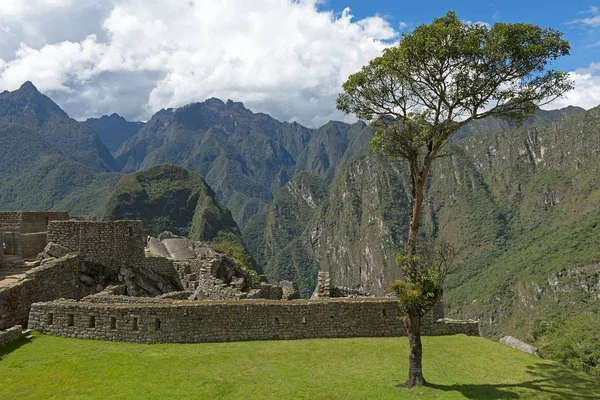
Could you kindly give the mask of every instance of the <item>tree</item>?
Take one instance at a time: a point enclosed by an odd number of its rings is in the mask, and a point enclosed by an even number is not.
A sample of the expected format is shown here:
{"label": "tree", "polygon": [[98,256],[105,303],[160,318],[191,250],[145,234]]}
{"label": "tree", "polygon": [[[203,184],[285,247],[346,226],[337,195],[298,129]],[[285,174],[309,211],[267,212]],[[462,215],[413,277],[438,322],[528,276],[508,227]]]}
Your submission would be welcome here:
{"label": "tree", "polygon": [[[434,161],[443,155],[442,151],[456,132],[471,121],[493,116],[521,123],[541,105],[551,102],[572,88],[572,83],[566,73],[548,68],[552,61],[569,53],[569,43],[562,39],[562,32],[522,23],[496,23],[491,27],[463,22],[451,11],[444,16],[419,27],[409,34],[404,34],[397,45],[384,50],[382,55],[372,60],[358,72],[351,75],[343,85],[343,92],[337,99],[338,109],[369,121],[376,131],[370,145],[377,151],[397,160],[404,160],[408,165],[411,181],[409,230],[402,260],[406,270],[403,280],[391,286],[401,300],[414,301],[416,306],[403,306],[406,313],[404,320],[410,345],[408,378],[404,385],[408,387],[425,384],[422,372],[422,357],[420,333],[421,318],[442,293],[441,281],[432,276],[432,264],[422,260],[418,253],[418,237],[424,193],[424,187]],[[413,296],[405,296],[409,291]]]}

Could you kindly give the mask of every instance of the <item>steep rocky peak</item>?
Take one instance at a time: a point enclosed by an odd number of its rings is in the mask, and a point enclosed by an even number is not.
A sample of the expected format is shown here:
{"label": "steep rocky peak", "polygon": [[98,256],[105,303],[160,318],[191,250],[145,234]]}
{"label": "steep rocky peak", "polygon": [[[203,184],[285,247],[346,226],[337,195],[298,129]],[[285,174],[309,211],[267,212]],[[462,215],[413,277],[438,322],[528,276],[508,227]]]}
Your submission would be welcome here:
{"label": "steep rocky peak", "polygon": [[0,94],[0,116],[13,122],[24,123],[28,125],[34,125],[38,126],[44,124],[53,114],[62,118],[69,118],[67,114],[55,103],[48,97],[40,92],[30,81],[26,81],[19,89],[11,92],[5,91]]}

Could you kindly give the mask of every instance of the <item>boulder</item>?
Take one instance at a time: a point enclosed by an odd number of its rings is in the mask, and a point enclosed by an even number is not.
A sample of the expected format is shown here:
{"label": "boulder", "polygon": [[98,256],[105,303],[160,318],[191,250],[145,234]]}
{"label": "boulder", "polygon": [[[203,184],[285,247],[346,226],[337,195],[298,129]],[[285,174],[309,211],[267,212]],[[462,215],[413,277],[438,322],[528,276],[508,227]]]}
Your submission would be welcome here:
{"label": "boulder", "polygon": [[301,298],[299,290],[297,285],[294,283],[290,281],[285,280],[280,282],[279,281],[278,287],[279,285],[282,289],[282,299],[284,300],[288,300],[299,299]]}
{"label": "boulder", "polygon": [[166,249],[169,254],[169,258],[182,260],[196,258],[196,253],[193,248],[193,244],[188,238],[182,237],[177,237],[175,238],[168,238],[161,240]]}
{"label": "boulder", "polygon": [[49,242],[46,246],[43,252],[53,257],[58,258],[62,257],[71,252],[71,250],[61,245],[51,242]]}
{"label": "boulder", "polygon": [[165,231],[158,235],[158,240],[161,241],[165,239],[178,238],[180,238],[180,236],[178,236],[169,231]]}
{"label": "boulder", "polygon": [[539,353],[537,348],[511,336],[504,336],[498,341],[508,346],[521,351],[527,353],[540,357]]}
{"label": "boulder", "polygon": [[152,255],[168,258],[170,257],[170,255],[165,246],[159,239],[152,237],[150,237],[147,243],[147,247],[149,251]]}
{"label": "boulder", "polygon": [[163,294],[182,290],[180,283],[176,282],[170,277],[164,276],[144,267],[122,267],[119,271],[119,281],[123,282],[126,286],[126,295],[138,297],[155,297]]}

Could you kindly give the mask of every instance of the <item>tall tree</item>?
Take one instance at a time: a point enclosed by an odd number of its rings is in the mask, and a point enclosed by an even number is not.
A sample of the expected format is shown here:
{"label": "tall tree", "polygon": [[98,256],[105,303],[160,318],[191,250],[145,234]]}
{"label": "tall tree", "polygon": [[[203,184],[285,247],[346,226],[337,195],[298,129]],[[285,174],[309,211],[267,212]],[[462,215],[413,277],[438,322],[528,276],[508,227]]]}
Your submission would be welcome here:
{"label": "tall tree", "polygon": [[[522,23],[496,23],[491,27],[463,22],[451,11],[444,16],[419,27],[409,34],[404,34],[397,45],[386,49],[381,56],[372,60],[358,72],[350,76],[343,86],[343,93],[337,98],[337,107],[346,113],[353,113],[360,118],[370,121],[376,130],[371,143],[375,150],[408,164],[411,180],[409,232],[403,256],[406,272],[402,281],[397,281],[392,287],[400,299],[406,303],[402,307],[406,314],[404,320],[410,345],[408,378],[404,385],[408,387],[425,384],[422,372],[421,318],[441,295],[444,272],[440,270],[444,263],[425,259],[418,254],[418,237],[424,193],[424,187],[434,161],[443,155],[443,149],[458,130],[471,121],[493,116],[521,122],[533,113],[537,107],[551,102],[572,88],[572,83],[566,73],[549,68],[552,61],[569,53],[569,43],[562,39],[562,32]],[[438,259],[444,260],[444,251]]]}

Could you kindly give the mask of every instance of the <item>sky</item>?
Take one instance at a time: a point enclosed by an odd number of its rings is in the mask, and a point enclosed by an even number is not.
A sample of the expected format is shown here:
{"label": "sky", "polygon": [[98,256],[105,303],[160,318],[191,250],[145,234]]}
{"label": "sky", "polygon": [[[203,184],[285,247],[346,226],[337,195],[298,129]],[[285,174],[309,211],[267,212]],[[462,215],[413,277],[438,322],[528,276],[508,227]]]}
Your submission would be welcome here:
{"label": "sky", "polygon": [[561,30],[571,45],[571,55],[556,61],[552,67],[570,72],[577,88],[545,108],[554,108],[575,105],[588,109],[600,105],[600,3],[581,1],[432,1],[412,2],[397,0],[121,0],[0,0],[0,90],[16,90],[28,79],[74,118],[80,120],[116,112],[130,120],[147,120],[161,108],[179,107],[213,97],[242,102],[253,111],[267,113],[282,121],[295,121],[315,128],[331,120],[353,120],[335,109],[335,100],[347,77],[417,26],[454,10],[461,19],[472,23],[525,22]]}

